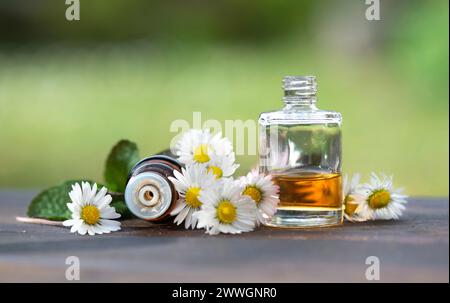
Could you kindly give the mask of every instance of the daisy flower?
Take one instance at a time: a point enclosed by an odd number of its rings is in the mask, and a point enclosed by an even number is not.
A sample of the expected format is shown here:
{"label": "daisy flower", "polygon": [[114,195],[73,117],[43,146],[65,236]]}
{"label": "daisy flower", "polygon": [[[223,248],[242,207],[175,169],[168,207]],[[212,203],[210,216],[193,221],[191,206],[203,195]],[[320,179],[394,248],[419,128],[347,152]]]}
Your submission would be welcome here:
{"label": "daisy flower", "polygon": [[275,214],[277,210],[277,206],[279,202],[278,191],[279,193],[279,187],[272,182],[272,177],[269,175],[259,174],[255,168],[245,176],[240,178],[242,193],[244,195],[250,197],[255,204],[257,208],[256,216],[257,220],[256,224],[263,223],[263,224]]}
{"label": "daisy flower", "polygon": [[110,219],[118,219],[121,215],[115,212],[115,208],[110,206],[112,199],[111,195],[107,194],[107,190],[104,186],[97,194],[97,184],[93,184],[92,188],[88,182],[82,182],[81,187],[79,183],[72,185],[72,191],[68,194],[72,202],[67,204],[68,208],[72,213],[72,219],[63,222],[63,226],[71,226],[71,233],[77,232],[82,235],[89,234],[89,235],[100,234],[120,230],[120,222]]}
{"label": "daisy flower", "polygon": [[235,155],[233,151],[231,154],[225,156],[221,156],[214,154],[211,155],[211,159],[207,166],[207,168],[208,172],[212,172],[215,175],[216,179],[220,179],[224,177],[231,177],[239,166],[239,164],[235,164]]}
{"label": "daisy flower", "polygon": [[359,188],[360,174],[354,174],[349,182],[349,176],[345,175],[343,184],[344,200],[344,216],[348,221],[355,222],[359,222],[368,220],[369,218],[367,213],[363,213],[363,209],[361,205],[367,197],[361,193],[357,193],[356,190]]}
{"label": "daisy flower", "polygon": [[397,219],[401,216],[407,202],[407,196],[402,194],[402,188],[398,189],[393,189],[393,177],[382,175],[381,178],[372,172],[370,182],[361,186],[361,188],[357,189],[357,193],[367,197],[360,206],[361,207],[360,212],[367,215],[370,218],[375,220],[380,219],[386,220],[393,219]]}
{"label": "daisy flower", "polygon": [[177,143],[175,149],[175,154],[179,157],[178,160],[185,165],[190,165],[196,163],[205,164],[209,162],[213,154],[221,156],[229,156],[232,152],[232,143],[226,138],[222,138],[220,132],[215,135],[212,135],[209,130],[191,129],[185,133]]}
{"label": "daisy flower", "polygon": [[220,186],[217,186],[204,190],[200,196],[200,199],[203,203],[201,210],[194,215],[198,217],[198,228],[206,228],[206,232],[212,235],[220,233],[229,233],[234,234],[244,232],[252,231],[255,226],[256,212],[255,204],[246,196],[240,194],[241,188],[239,183],[231,179],[224,179]]}
{"label": "daisy flower", "polygon": [[169,177],[170,181],[174,184],[175,188],[180,196],[173,211],[170,214],[177,217],[173,221],[179,225],[184,221],[186,230],[191,227],[194,229],[197,223],[197,218],[192,215],[201,208],[202,203],[199,199],[199,196],[205,188],[208,188],[214,185],[215,178],[213,173],[207,172],[206,167],[197,164],[195,165],[191,165],[186,168],[183,168],[181,173],[174,169],[174,177]]}

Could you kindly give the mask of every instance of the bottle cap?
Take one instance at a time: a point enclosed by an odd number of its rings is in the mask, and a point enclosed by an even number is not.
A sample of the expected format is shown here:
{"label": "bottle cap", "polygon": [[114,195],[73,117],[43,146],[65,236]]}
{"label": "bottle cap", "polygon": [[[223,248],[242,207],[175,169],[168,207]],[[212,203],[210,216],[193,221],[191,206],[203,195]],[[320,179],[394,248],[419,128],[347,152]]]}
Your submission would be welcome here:
{"label": "bottle cap", "polygon": [[167,178],[156,172],[143,172],[130,178],[125,189],[125,200],[128,208],[137,217],[147,220],[157,219],[163,216],[171,206],[173,201],[173,191]]}
{"label": "bottle cap", "polygon": [[179,197],[169,177],[173,177],[174,170],[181,171],[181,164],[170,156],[158,154],[144,159],[138,162],[133,168],[129,174],[125,191],[125,201],[127,206],[132,213],[139,218],[149,221],[162,221],[169,217],[170,213]]}
{"label": "bottle cap", "polygon": [[287,76],[283,78],[283,87],[286,96],[312,96],[316,95],[317,91],[317,84],[315,76]]}

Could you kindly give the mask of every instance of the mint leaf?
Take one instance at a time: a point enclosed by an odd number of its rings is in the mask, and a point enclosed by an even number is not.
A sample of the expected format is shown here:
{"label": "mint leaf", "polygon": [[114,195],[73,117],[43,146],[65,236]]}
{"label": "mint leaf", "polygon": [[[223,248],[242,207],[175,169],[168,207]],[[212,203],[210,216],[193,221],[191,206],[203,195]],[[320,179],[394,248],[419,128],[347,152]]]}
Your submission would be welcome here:
{"label": "mint leaf", "polygon": [[113,192],[119,192],[123,193],[125,191],[126,183],[127,178],[130,171],[136,163],[140,160],[139,153],[137,145],[133,142],[126,140],[121,140],[113,147],[107,159],[104,174],[104,178],[108,189]]}
{"label": "mint leaf", "polygon": [[[47,189],[38,194],[31,202],[28,208],[27,215],[30,217],[42,218],[50,220],[62,221],[71,218],[71,213],[66,204],[71,202],[70,198],[68,194],[72,189],[72,185],[76,183],[80,183],[86,180],[71,180],[65,182],[61,184]],[[90,181],[86,181],[92,184],[94,183]]]}

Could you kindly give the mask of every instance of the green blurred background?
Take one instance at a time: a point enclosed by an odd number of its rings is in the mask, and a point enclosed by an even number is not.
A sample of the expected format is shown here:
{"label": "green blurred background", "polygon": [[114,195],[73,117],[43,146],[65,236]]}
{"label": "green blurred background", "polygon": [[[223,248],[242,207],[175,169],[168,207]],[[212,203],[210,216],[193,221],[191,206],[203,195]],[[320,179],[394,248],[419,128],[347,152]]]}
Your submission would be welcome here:
{"label": "green blurred background", "polygon": [[[42,188],[70,178],[82,177],[101,181],[104,161],[111,146],[119,139],[126,138],[137,142],[144,157],[167,147],[174,135],[169,129],[172,120],[183,119],[192,122],[192,111],[201,111],[203,120],[256,119],[260,112],[282,107],[281,79],[285,75],[317,75],[319,84],[319,107],[342,112],[344,117],[344,171],[367,173],[374,171],[394,174],[396,185],[404,186],[409,195],[447,196],[449,177],[448,107],[449,101],[448,0],[414,1],[381,1],[381,21],[365,20],[366,5],[364,0],[316,1],[195,1],[81,0],[81,21],[68,22],[65,18],[66,5],[63,0],[1,0],[0,6],[0,188]],[[241,175],[257,161],[255,156],[239,156]]]}

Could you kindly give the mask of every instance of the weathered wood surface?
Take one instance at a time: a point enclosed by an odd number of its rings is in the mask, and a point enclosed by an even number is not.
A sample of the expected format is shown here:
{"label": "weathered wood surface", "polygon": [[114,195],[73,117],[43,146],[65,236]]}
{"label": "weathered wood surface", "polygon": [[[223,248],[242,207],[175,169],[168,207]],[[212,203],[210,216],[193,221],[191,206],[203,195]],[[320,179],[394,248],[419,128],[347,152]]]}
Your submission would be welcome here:
{"label": "weathered wood surface", "polygon": [[112,234],[92,237],[71,234],[67,228],[21,223],[15,220],[15,216],[24,216],[28,204],[33,194],[29,192],[0,192],[0,282],[65,282],[66,260],[67,256],[77,256],[80,260],[81,282],[329,282],[366,282],[365,273],[368,266],[364,263],[368,256],[377,256],[380,260],[381,282],[449,282],[449,206],[448,199],[411,199],[405,215],[400,221],[381,221],[355,224],[347,223],[340,227],[302,230],[285,230],[261,228],[254,232],[236,236],[222,235],[213,237],[205,235],[202,230],[188,231],[169,225],[152,225],[139,220],[124,221],[123,230]]}

